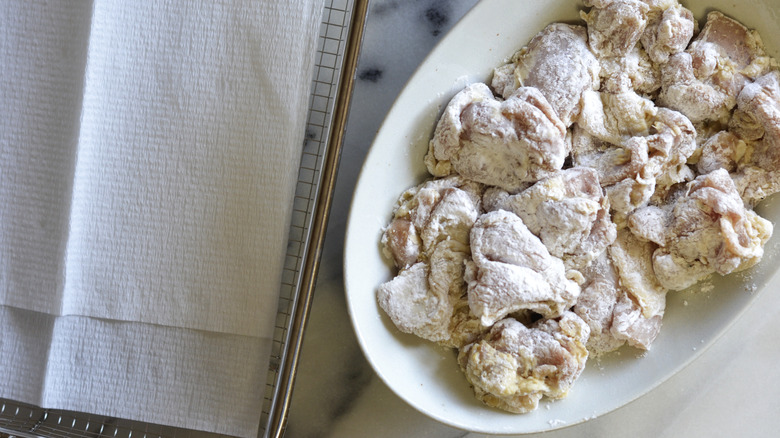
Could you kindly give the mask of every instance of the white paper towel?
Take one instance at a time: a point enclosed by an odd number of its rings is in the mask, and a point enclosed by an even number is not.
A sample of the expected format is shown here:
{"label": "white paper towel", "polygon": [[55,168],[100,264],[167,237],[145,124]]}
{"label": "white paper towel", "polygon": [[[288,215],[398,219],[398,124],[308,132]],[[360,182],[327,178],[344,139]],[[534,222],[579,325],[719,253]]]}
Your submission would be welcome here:
{"label": "white paper towel", "polygon": [[40,403],[46,372],[49,347],[51,343],[54,318],[47,314],[28,311],[11,307],[0,306],[0,361],[2,361],[2,377],[0,377],[0,389],[2,389],[2,397],[33,404]]}
{"label": "white paper towel", "polygon": [[68,316],[55,319],[42,404],[48,406],[123,418],[131,411],[133,419],[153,423],[177,425],[195,429],[240,436],[256,436],[262,404],[270,340],[129,322],[109,321],[86,317]]}
{"label": "white paper towel", "polygon": [[79,121],[92,6],[87,2],[57,2],[50,5],[28,2],[0,2],[0,304],[50,313],[58,313],[61,305],[62,276],[75,155],[79,130]]}
{"label": "white paper towel", "polygon": [[245,436],[255,435],[259,418],[305,120],[322,0],[296,0],[284,2],[170,0],[139,3],[116,0],[97,0],[93,3],[22,2],[0,5],[0,99],[0,277],[0,349],[11,376],[0,380],[0,396],[53,408],[87,412]]}
{"label": "white paper towel", "polygon": [[[73,196],[62,314],[82,315],[257,336],[266,333],[278,306],[269,297],[278,293],[293,193],[302,146],[303,125],[311,76],[313,45],[305,46],[297,34],[314,32],[292,18],[302,6],[288,3],[247,1],[229,3],[180,1],[152,2],[140,7],[131,1],[98,1],[93,14]],[[316,18],[309,4],[306,20]]]}

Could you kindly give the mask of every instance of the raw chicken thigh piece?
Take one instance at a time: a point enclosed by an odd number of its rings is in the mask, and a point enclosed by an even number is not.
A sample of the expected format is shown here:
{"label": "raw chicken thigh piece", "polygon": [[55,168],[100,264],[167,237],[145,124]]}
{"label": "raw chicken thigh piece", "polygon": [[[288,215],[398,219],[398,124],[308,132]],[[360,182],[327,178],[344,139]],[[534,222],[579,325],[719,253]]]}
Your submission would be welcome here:
{"label": "raw chicken thigh piece", "polygon": [[486,329],[470,311],[464,273],[465,262],[470,258],[469,248],[456,240],[445,240],[436,245],[427,263],[420,262],[402,271],[392,280],[380,286],[377,295],[378,303],[400,331],[412,334],[450,348],[459,348],[477,339]]}
{"label": "raw chicken thigh piece", "polygon": [[625,341],[631,346],[645,350],[649,350],[653,342],[659,333],[662,325],[663,311],[652,316],[648,317],[644,314],[643,309],[632,299],[630,294],[624,292],[619,295],[613,311],[612,324],[610,330],[611,335],[616,339],[621,341]]}
{"label": "raw chicken thigh piece", "polygon": [[663,9],[654,9],[648,15],[648,22],[641,38],[641,42],[651,60],[656,63],[661,64],[666,62],[670,56],[685,50],[698,27],[692,13],[674,1],[675,4]]}
{"label": "raw chicken thigh piece", "polygon": [[589,48],[587,42],[587,31],[585,27],[557,23],[549,25],[533,38],[528,45],[513,56],[512,62],[495,70],[491,84],[494,90],[505,98],[509,98],[519,86],[534,87],[538,89],[554,109],[566,128],[575,120],[579,112],[582,93],[586,90],[596,90],[599,86],[599,63]]}
{"label": "raw chicken thigh piece", "polygon": [[689,119],[679,112],[659,107],[653,125],[656,133],[645,137],[648,145],[648,164],[651,174],[657,177],[673,168],[685,164],[687,160],[696,150],[696,131]]}
{"label": "raw chicken thigh piece", "polygon": [[[738,98],[738,110],[744,119],[749,119],[751,128],[757,141],[748,141],[749,146],[744,153],[744,157],[737,155],[735,159],[742,159],[737,172],[733,176],[739,192],[745,202],[752,205],[756,203],[765,197],[780,191],[780,72],[772,71],[744,87]],[[745,137],[745,131],[738,133]]]}
{"label": "raw chicken thigh piece", "polygon": [[399,330],[405,333],[410,333],[431,341],[441,341],[449,338],[448,328],[453,308],[448,296],[433,292],[428,286],[429,267],[426,263],[420,262],[402,271],[390,281],[379,286],[377,294],[378,303]]}
{"label": "raw chicken thigh piece", "polygon": [[660,206],[652,205],[648,205],[635,210],[629,217],[627,222],[629,230],[637,237],[643,241],[648,241],[660,246],[666,245],[668,227],[671,216],[671,205],[665,205]]}
{"label": "raw chicken thigh piece", "polygon": [[662,68],[662,91],[659,97],[660,104],[682,112],[693,122],[712,120],[727,123],[732,109],[735,105],[737,96],[745,84],[766,72],[771,66],[770,58],[766,56],[760,39],[755,33],[736,21],[718,12],[711,12],[702,31],[685,52],[674,54]]}
{"label": "raw chicken thigh piece", "polygon": [[780,191],[780,173],[776,170],[772,170],[768,171],[759,167],[746,165],[742,167],[736,172],[731,175],[739,193],[744,203],[749,206],[754,206],[767,197]]}
{"label": "raw chicken thigh piece", "polygon": [[572,131],[572,161],[575,166],[591,168],[596,171],[601,185],[607,187],[628,178],[635,178],[648,163],[648,152],[646,148],[646,144],[638,141],[627,141],[619,146],[594,138],[577,124]]}
{"label": "raw chicken thigh piece", "polygon": [[455,173],[474,181],[503,188],[509,191],[516,191],[562,167],[568,151],[565,141],[566,129],[540,92],[532,88],[519,88],[504,101],[496,100],[486,84],[476,83],[461,91],[450,101],[436,127],[426,158],[427,169],[435,176],[444,176]]}
{"label": "raw chicken thigh piece", "polygon": [[611,260],[617,271],[620,284],[625,291],[629,294],[641,309],[643,316],[648,319],[658,315],[663,315],[665,307],[667,289],[657,279],[653,269],[653,255],[657,245],[649,241],[640,240],[625,228],[618,232],[617,240],[608,249]]}
{"label": "raw chicken thigh piece", "polygon": [[595,6],[587,13],[581,12],[581,18],[587,23],[588,43],[591,49],[599,58],[610,57],[622,57],[633,50],[645,30],[649,8],[646,4],[638,0],[626,0],[622,1],[615,1]]}
{"label": "raw chicken thigh piece", "polygon": [[[724,69],[730,67],[736,72],[749,78],[755,78],[764,73],[771,63],[770,59],[765,53],[761,39],[755,31],[749,29],[737,21],[717,11],[708,13],[706,22],[702,31],[692,43],[689,48],[695,59],[699,59],[703,64],[695,67],[707,73],[712,73],[714,82],[725,89],[730,84],[729,79],[734,79]],[[721,65],[712,65],[715,60]],[[715,59],[707,58],[713,54]]]}
{"label": "raw chicken thigh piece", "polygon": [[692,57],[689,53],[683,52],[671,56],[666,64],[661,68],[662,90],[658,99],[659,104],[679,111],[686,115],[693,122],[712,120],[723,122],[727,121],[731,110],[735,103],[735,96],[731,96],[722,90],[705,80],[699,79],[695,74]]}
{"label": "raw chicken thigh piece", "polygon": [[[401,332],[414,334],[428,340],[445,344],[458,343],[462,339],[473,339],[464,332],[467,318],[457,312],[463,305],[467,305],[466,288],[463,278],[465,261],[469,258],[469,235],[472,226],[481,212],[481,198],[482,186],[455,176],[426,182],[407,191],[401,195],[394,210],[394,217],[386,229],[382,239],[384,252],[400,270],[396,278],[380,286],[377,295],[378,302]],[[451,336],[455,317],[462,323],[455,340]]]}
{"label": "raw chicken thigh piece", "polygon": [[438,243],[431,253],[429,262],[419,262],[401,271],[395,278],[379,287],[377,294],[378,303],[400,331],[448,346],[462,345],[477,335],[468,333],[475,330],[474,324],[469,324],[469,320],[477,321],[466,312],[465,316],[461,310],[467,303],[464,275],[464,266],[469,257],[468,247],[454,240],[449,240]]}
{"label": "raw chicken thigh piece", "polygon": [[474,342],[489,329],[481,325],[480,320],[471,313],[468,302],[467,294],[465,294],[454,302],[454,310],[450,320],[449,333],[449,338],[438,343],[445,347],[459,349],[468,344]]}
{"label": "raw chicken thigh piece", "polygon": [[580,269],[586,266],[609,246],[615,239],[616,229],[609,216],[609,203],[599,183],[597,172],[591,168],[576,167],[561,171],[552,176],[540,181],[519,194],[506,196],[491,204],[491,209],[500,209],[510,211],[518,215],[533,234],[539,237],[552,255],[562,259],[568,269]]}
{"label": "raw chicken thigh piece", "polygon": [[464,180],[456,175],[446,178],[428,181],[404,192],[399,198],[394,209],[394,216],[384,233],[382,239],[383,250],[386,256],[392,260],[397,268],[404,269],[419,261],[427,261],[430,253],[438,242],[445,240],[455,240],[468,246],[470,229],[481,212],[481,202],[482,186],[476,183]]}
{"label": "raw chicken thigh piece", "polygon": [[596,355],[612,351],[624,344],[623,340],[616,339],[610,332],[613,316],[613,312],[619,293],[619,282],[614,268],[605,250],[592,264],[582,271],[585,280],[577,302],[572,311],[582,318],[590,328],[590,336],[587,342],[587,347],[590,353]]}
{"label": "raw chicken thigh piece", "polygon": [[583,94],[582,111],[576,123],[588,134],[602,141],[617,145],[623,144],[628,138],[638,136],[647,136],[658,111],[652,101],[639,95],[632,90],[627,89],[619,92],[604,92],[588,91]]}
{"label": "raw chicken thigh piece", "polygon": [[504,319],[496,323],[482,340],[466,346],[459,352],[458,361],[468,380],[473,386],[477,398],[490,406],[517,413],[529,412],[537,408],[539,400],[544,396],[555,399],[564,398],[583,370],[588,356],[585,344],[589,335],[589,327],[573,312],[565,312],[560,318],[541,320],[528,327],[511,318]]}
{"label": "raw chicken thigh piece", "polygon": [[540,239],[532,234],[517,215],[503,210],[498,210],[481,215],[471,231],[471,248],[473,262],[467,262],[465,277],[468,284],[468,298],[471,312],[481,320],[482,325],[489,326],[507,315],[522,309],[528,309],[549,318],[557,317],[574,304],[580,291],[578,284],[567,278],[563,262],[550,254]]}
{"label": "raw chicken thigh piece", "polygon": [[627,141],[620,147],[597,139],[591,136],[576,124],[572,132],[572,161],[575,166],[579,166],[593,168],[598,172],[599,180],[606,192],[611,209],[613,223],[619,228],[625,227],[625,216],[639,206],[644,204],[652,195],[655,189],[655,178],[644,170],[648,162],[648,154],[646,143],[634,140]]}
{"label": "raw chicken thigh piece", "polygon": [[718,169],[708,174],[699,176],[688,185],[687,191],[665,210],[666,216],[661,215],[658,210],[650,216],[640,210],[635,213],[640,219],[630,218],[629,226],[634,234],[662,243],[653,254],[653,269],[659,282],[668,289],[679,290],[689,287],[708,275],[715,272],[724,275],[750,267],[762,258],[764,245],[772,234],[772,224],[751,211],[746,209],[732,180],[725,169]]}
{"label": "raw chicken thigh piece", "polygon": [[631,91],[646,97],[656,94],[661,86],[660,67],[651,61],[644,49],[637,45],[632,51],[621,57],[599,58],[601,87],[600,91],[612,94],[624,93]]}
{"label": "raw chicken thigh piece", "polygon": [[577,124],[590,135],[602,141],[621,146],[631,137],[646,137],[652,133],[652,128],[662,131],[670,132],[667,128],[672,127],[671,131],[675,134],[677,125],[687,134],[696,132],[690,121],[673,111],[667,109],[659,108],[650,100],[637,94],[631,87],[634,81],[631,77],[632,71],[627,67],[619,64],[605,63],[604,71],[615,75],[605,79],[605,84],[611,87],[600,92],[594,91],[587,91],[583,93],[582,110],[577,120]]}
{"label": "raw chicken thigh piece", "polygon": [[591,354],[598,355],[613,351],[626,343],[637,348],[648,350],[660,331],[663,314],[663,310],[648,318],[643,314],[642,309],[622,286],[616,270],[609,255],[605,252],[593,264],[583,271],[586,280],[577,303],[572,310],[589,325],[591,333],[587,346]]}
{"label": "raw chicken thigh piece", "polygon": [[597,170],[601,184],[605,187],[613,213],[613,221],[621,228],[626,215],[647,202],[656,191],[657,178],[671,171],[678,170],[696,150],[696,133],[694,127],[686,117],[679,113],[665,108],[656,108],[651,123],[653,133],[645,136],[637,135],[626,139],[617,145],[590,136],[584,128],[575,127],[572,134],[572,156],[574,165],[592,167]]}
{"label": "raw chicken thigh piece", "polygon": [[696,166],[699,174],[706,174],[721,168],[733,173],[737,168],[737,164],[741,161],[747,150],[747,145],[739,137],[728,131],[721,131],[712,136],[703,144],[701,156]]}

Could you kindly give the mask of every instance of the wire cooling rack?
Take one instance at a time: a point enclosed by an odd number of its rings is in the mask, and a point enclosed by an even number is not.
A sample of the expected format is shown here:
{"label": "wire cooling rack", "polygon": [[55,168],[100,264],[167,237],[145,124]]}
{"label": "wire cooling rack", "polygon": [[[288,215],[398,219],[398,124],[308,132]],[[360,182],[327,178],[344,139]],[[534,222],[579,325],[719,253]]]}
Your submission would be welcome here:
{"label": "wire cooling rack", "polygon": [[[317,272],[344,130],[368,0],[326,0],[319,35],[304,144],[296,188],[270,361],[259,428],[259,436],[277,438],[283,436],[297,366],[297,362]],[[95,438],[100,437],[129,438],[212,438],[220,435],[166,426],[75,412],[45,409],[0,398],[0,438],[15,437]]]}

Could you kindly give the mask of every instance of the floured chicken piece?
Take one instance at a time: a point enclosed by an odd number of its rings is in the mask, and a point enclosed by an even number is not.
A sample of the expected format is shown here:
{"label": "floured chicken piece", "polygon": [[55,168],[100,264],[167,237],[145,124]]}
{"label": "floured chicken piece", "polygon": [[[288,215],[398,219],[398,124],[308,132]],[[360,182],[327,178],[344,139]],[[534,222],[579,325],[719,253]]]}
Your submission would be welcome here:
{"label": "floured chicken piece", "polygon": [[632,295],[624,291],[619,296],[615,304],[610,332],[613,337],[618,340],[627,342],[630,346],[646,350],[650,350],[652,344],[660,332],[662,324],[663,313],[659,313],[649,317],[645,315],[643,308],[636,303]]}
{"label": "floured chicken piece", "polygon": [[609,203],[600,185],[596,171],[590,168],[576,167],[561,171],[554,175],[542,180],[519,194],[504,196],[493,202],[488,209],[493,210],[500,209],[510,211],[517,215],[534,235],[538,236],[552,255],[562,259],[568,269],[582,269],[606,249],[615,239],[616,229],[609,216]]}
{"label": "floured chicken piece", "polygon": [[465,178],[485,184],[497,186],[510,191],[516,191],[562,167],[568,151],[565,141],[566,129],[539,90],[524,87],[516,90],[503,101],[495,99],[486,84],[477,83],[469,86],[454,96],[446,108],[436,127],[426,158],[427,169],[435,176],[445,176],[454,172]]}
{"label": "floured chicken piece", "polygon": [[745,84],[767,72],[772,66],[771,59],[765,53],[759,36],[738,22],[716,11],[708,14],[706,23],[702,31],[685,51],[671,56],[662,68],[662,90],[658,100],[660,104],[681,112],[693,122],[712,120],[727,124],[732,109],[736,104],[736,99]]}
{"label": "floured chicken piece", "polygon": [[557,319],[541,320],[528,327],[511,318],[498,321],[481,341],[465,346],[459,353],[458,360],[469,382],[473,385],[477,398],[490,406],[517,413],[525,413],[537,408],[539,400],[544,396],[554,399],[564,398],[584,368],[588,355],[585,345],[589,335],[589,327],[573,312],[566,312]]}
{"label": "floured chicken piece", "polygon": [[605,187],[614,214],[612,219],[621,227],[626,215],[647,202],[655,192],[657,179],[665,173],[683,166],[696,149],[696,133],[690,121],[680,113],[664,108],[657,108],[648,131],[653,133],[645,136],[639,135],[631,137],[621,142],[619,146],[594,138],[584,130],[575,126],[572,137],[572,158],[575,165],[595,168],[598,173],[600,182]]}
{"label": "floured chicken piece", "polygon": [[724,275],[750,267],[762,258],[764,245],[772,233],[772,224],[745,207],[732,180],[725,169],[720,169],[698,177],[689,184],[686,192],[667,208],[647,207],[650,211],[638,210],[629,220],[629,226],[632,232],[641,238],[655,242],[660,246],[653,254],[653,269],[658,280],[664,287],[674,290],[682,290],[694,284],[706,276],[715,272]]}
{"label": "floured chicken piece", "polygon": [[444,240],[454,240],[468,246],[471,227],[481,212],[481,197],[483,189],[481,185],[464,179],[457,175],[446,178],[428,181],[405,192],[399,197],[393,212],[394,217],[383,234],[382,242],[384,254],[392,260],[397,268],[404,269],[419,261],[427,261],[436,244]]}
{"label": "floured chicken piece", "polygon": [[624,227],[625,216],[639,206],[644,204],[652,195],[655,189],[655,180],[651,177],[645,177],[643,170],[648,160],[648,154],[644,144],[636,141],[626,142],[621,148],[606,142],[601,141],[591,136],[575,125],[573,130],[572,141],[572,161],[575,166],[588,167],[595,169],[598,173],[600,182],[604,188],[609,199],[612,212],[612,221],[620,228]]}
{"label": "floured chicken piece", "polygon": [[654,96],[661,86],[660,67],[651,61],[644,49],[636,45],[632,51],[621,57],[599,58],[600,66],[601,93],[619,94],[631,91],[643,97]]}
{"label": "floured chicken piece", "polygon": [[470,343],[474,342],[490,328],[482,326],[479,319],[472,314],[469,307],[467,294],[464,291],[463,295],[454,302],[454,310],[450,320],[449,333],[449,338],[438,342],[441,346],[459,349]]}
{"label": "floured chicken piece", "polygon": [[588,324],[591,333],[587,343],[587,348],[591,354],[598,355],[614,351],[627,342],[632,346],[647,350],[655,339],[661,328],[662,312],[647,319],[642,310],[622,287],[616,270],[609,255],[605,252],[582,272],[586,279],[577,303],[572,310]]}
{"label": "floured chicken piece", "polygon": [[737,164],[741,162],[747,150],[747,145],[739,137],[728,131],[721,131],[712,136],[703,144],[701,156],[696,166],[698,174],[706,174],[721,168],[733,173],[737,168]]}
{"label": "floured chicken piece", "polygon": [[740,138],[728,131],[721,131],[707,139],[702,148],[702,152],[701,157],[696,164],[696,171],[700,174],[706,174],[718,169],[725,169],[729,172],[734,172],[737,168],[737,163],[739,163],[747,150],[747,145]]}
{"label": "floured chicken piece", "polygon": [[471,248],[473,262],[467,262],[465,276],[468,286],[468,298],[471,312],[481,320],[482,326],[489,326],[508,315],[519,310],[528,309],[549,318],[557,317],[574,304],[580,292],[579,284],[567,278],[563,262],[558,258],[552,256],[539,238],[532,234],[517,215],[503,210],[498,210],[481,215],[471,230]]}
{"label": "floured chicken piece", "polygon": [[649,205],[660,205],[669,203],[681,189],[684,183],[692,181],[697,175],[693,168],[686,164],[678,164],[680,165],[670,167],[656,179],[656,184],[654,192],[648,201]]}
{"label": "floured chicken piece", "polygon": [[680,53],[672,56],[662,68],[662,90],[659,97],[659,104],[682,112],[694,122],[700,122],[708,120],[713,120],[721,122],[726,122],[735,103],[735,96],[729,96],[726,92],[711,84],[696,77],[693,65],[693,59],[689,53]]}
{"label": "floured chicken piece", "polygon": [[626,0],[622,1],[605,2],[593,7],[588,13],[580,12],[581,18],[587,23],[588,43],[592,51],[599,57],[623,57],[632,51],[640,39],[645,29],[649,7],[644,3],[638,0]]}
{"label": "floured chicken piece", "polygon": [[682,113],[664,108],[658,108],[653,125],[654,133],[644,138],[648,146],[648,168],[651,174],[657,177],[673,168],[683,165],[696,149],[696,132],[691,122]]}
{"label": "floured chicken piece", "polygon": [[639,95],[630,88],[623,91],[611,92],[601,92],[589,91],[583,94],[583,109],[577,121],[578,125],[586,132],[599,140],[613,144],[620,145],[632,137],[649,135],[650,129],[658,111],[652,101]]}
{"label": "floured chicken piece", "polygon": [[614,268],[605,250],[591,265],[581,272],[586,280],[582,287],[580,295],[576,304],[573,308],[573,312],[580,316],[590,329],[590,336],[587,342],[587,348],[591,353],[596,355],[612,351],[620,347],[624,342],[611,335],[610,328],[612,324],[613,312],[619,293],[619,282]]}
{"label": "floured chicken piece", "polygon": [[469,257],[469,248],[454,240],[439,242],[432,252],[428,263],[419,262],[401,271],[395,278],[379,287],[377,294],[378,303],[400,331],[412,334],[448,347],[460,347],[475,340],[484,330],[478,319],[469,312],[464,275],[464,266]]}
{"label": "floured chicken piece", "polygon": [[618,232],[618,236],[614,244],[609,249],[610,258],[617,271],[620,284],[628,294],[632,297],[642,310],[642,314],[648,319],[658,315],[663,315],[665,309],[667,288],[657,280],[653,267],[653,254],[657,247],[653,242],[640,240],[626,228]]}
{"label": "floured chicken piece", "polygon": [[377,294],[378,303],[400,331],[413,334],[432,341],[441,341],[449,337],[448,331],[450,318],[454,310],[452,304],[446,295],[437,294],[430,290],[428,285],[429,267],[426,263],[419,262],[400,272],[395,278],[379,287]]}
{"label": "floured chicken piece", "polygon": [[648,21],[641,38],[641,42],[651,60],[656,63],[663,64],[673,55],[684,51],[693,36],[699,28],[692,12],[678,4],[676,0],[662,8],[651,8],[648,14]]}
{"label": "floured chicken piece", "polygon": [[596,90],[599,86],[599,62],[589,49],[587,42],[587,32],[586,27],[555,23],[549,25],[532,39],[529,44],[513,56],[510,63],[495,69],[491,85],[497,93],[508,99],[518,87],[533,87],[539,90],[553,108],[565,127],[570,126],[579,113],[582,93],[587,90]]}
{"label": "floured chicken piece", "polygon": [[[767,196],[780,191],[780,72],[772,71],[744,87],[738,98],[738,111],[748,128],[736,132],[750,144],[742,149],[743,143],[737,141],[737,146],[726,151],[727,160],[739,163],[738,170],[733,176],[739,192],[746,203],[753,205]],[[731,171],[730,167],[723,167]]]}
{"label": "floured chicken piece", "polygon": [[611,337],[618,341],[625,341],[631,346],[648,350],[660,331],[665,310],[667,289],[657,280],[653,270],[652,257],[657,246],[652,242],[639,240],[627,229],[619,230],[617,239],[609,249],[609,260],[614,267],[618,280],[616,287],[618,292],[612,310],[612,317],[609,329]]}
{"label": "floured chicken piece", "polygon": [[[396,206],[393,219],[384,234],[382,241],[385,253],[401,270],[396,278],[380,286],[377,296],[379,304],[401,331],[414,334],[425,339],[446,344],[463,342],[458,338],[470,339],[474,337],[465,333],[452,339],[453,325],[467,331],[468,325],[461,325],[465,317],[456,311],[467,304],[465,282],[463,278],[464,263],[469,257],[469,233],[481,210],[480,204],[481,186],[455,176],[426,182],[402,194]],[[458,318],[458,323],[453,322],[452,318]]]}
{"label": "floured chicken piece", "polygon": [[[745,142],[756,142],[761,140],[765,133],[764,126],[749,112],[755,112],[756,108],[752,108],[751,101],[758,103],[762,106],[775,105],[769,98],[777,93],[770,90],[776,87],[771,83],[777,81],[770,78],[777,73],[773,71],[759,78],[752,84],[746,85],[740,93],[741,98],[738,96],[737,106],[733,112],[728,124],[728,132],[732,133]],[[711,134],[713,135],[723,129],[722,125],[718,125],[718,131]],[[763,94],[762,98],[757,101],[753,98]],[[766,87],[766,92],[760,89]]]}

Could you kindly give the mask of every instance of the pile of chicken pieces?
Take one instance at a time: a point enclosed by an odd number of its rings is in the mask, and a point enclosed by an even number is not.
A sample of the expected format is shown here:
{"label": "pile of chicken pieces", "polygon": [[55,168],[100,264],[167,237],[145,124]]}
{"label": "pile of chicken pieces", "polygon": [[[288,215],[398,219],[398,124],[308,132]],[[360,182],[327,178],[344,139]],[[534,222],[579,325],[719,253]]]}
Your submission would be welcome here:
{"label": "pile of chicken pieces", "polygon": [[400,330],[457,350],[459,363],[478,398],[488,405],[520,414],[535,409],[542,397],[564,398],[584,367],[588,356],[610,352],[626,344],[647,351],[661,329],[667,292],[685,289],[713,274],[728,275],[758,263],[774,227],[752,210],[756,203],[780,189],[780,75],[775,61],[766,55],[758,34],[719,12],[709,12],[701,30],[691,12],[674,0],[589,0],[581,15],[585,25],[549,24],[504,65],[495,69],[491,83],[469,85],[450,100],[437,125],[424,162],[434,178],[402,194],[382,238],[383,251],[399,270],[397,276],[377,289],[377,302]]}

